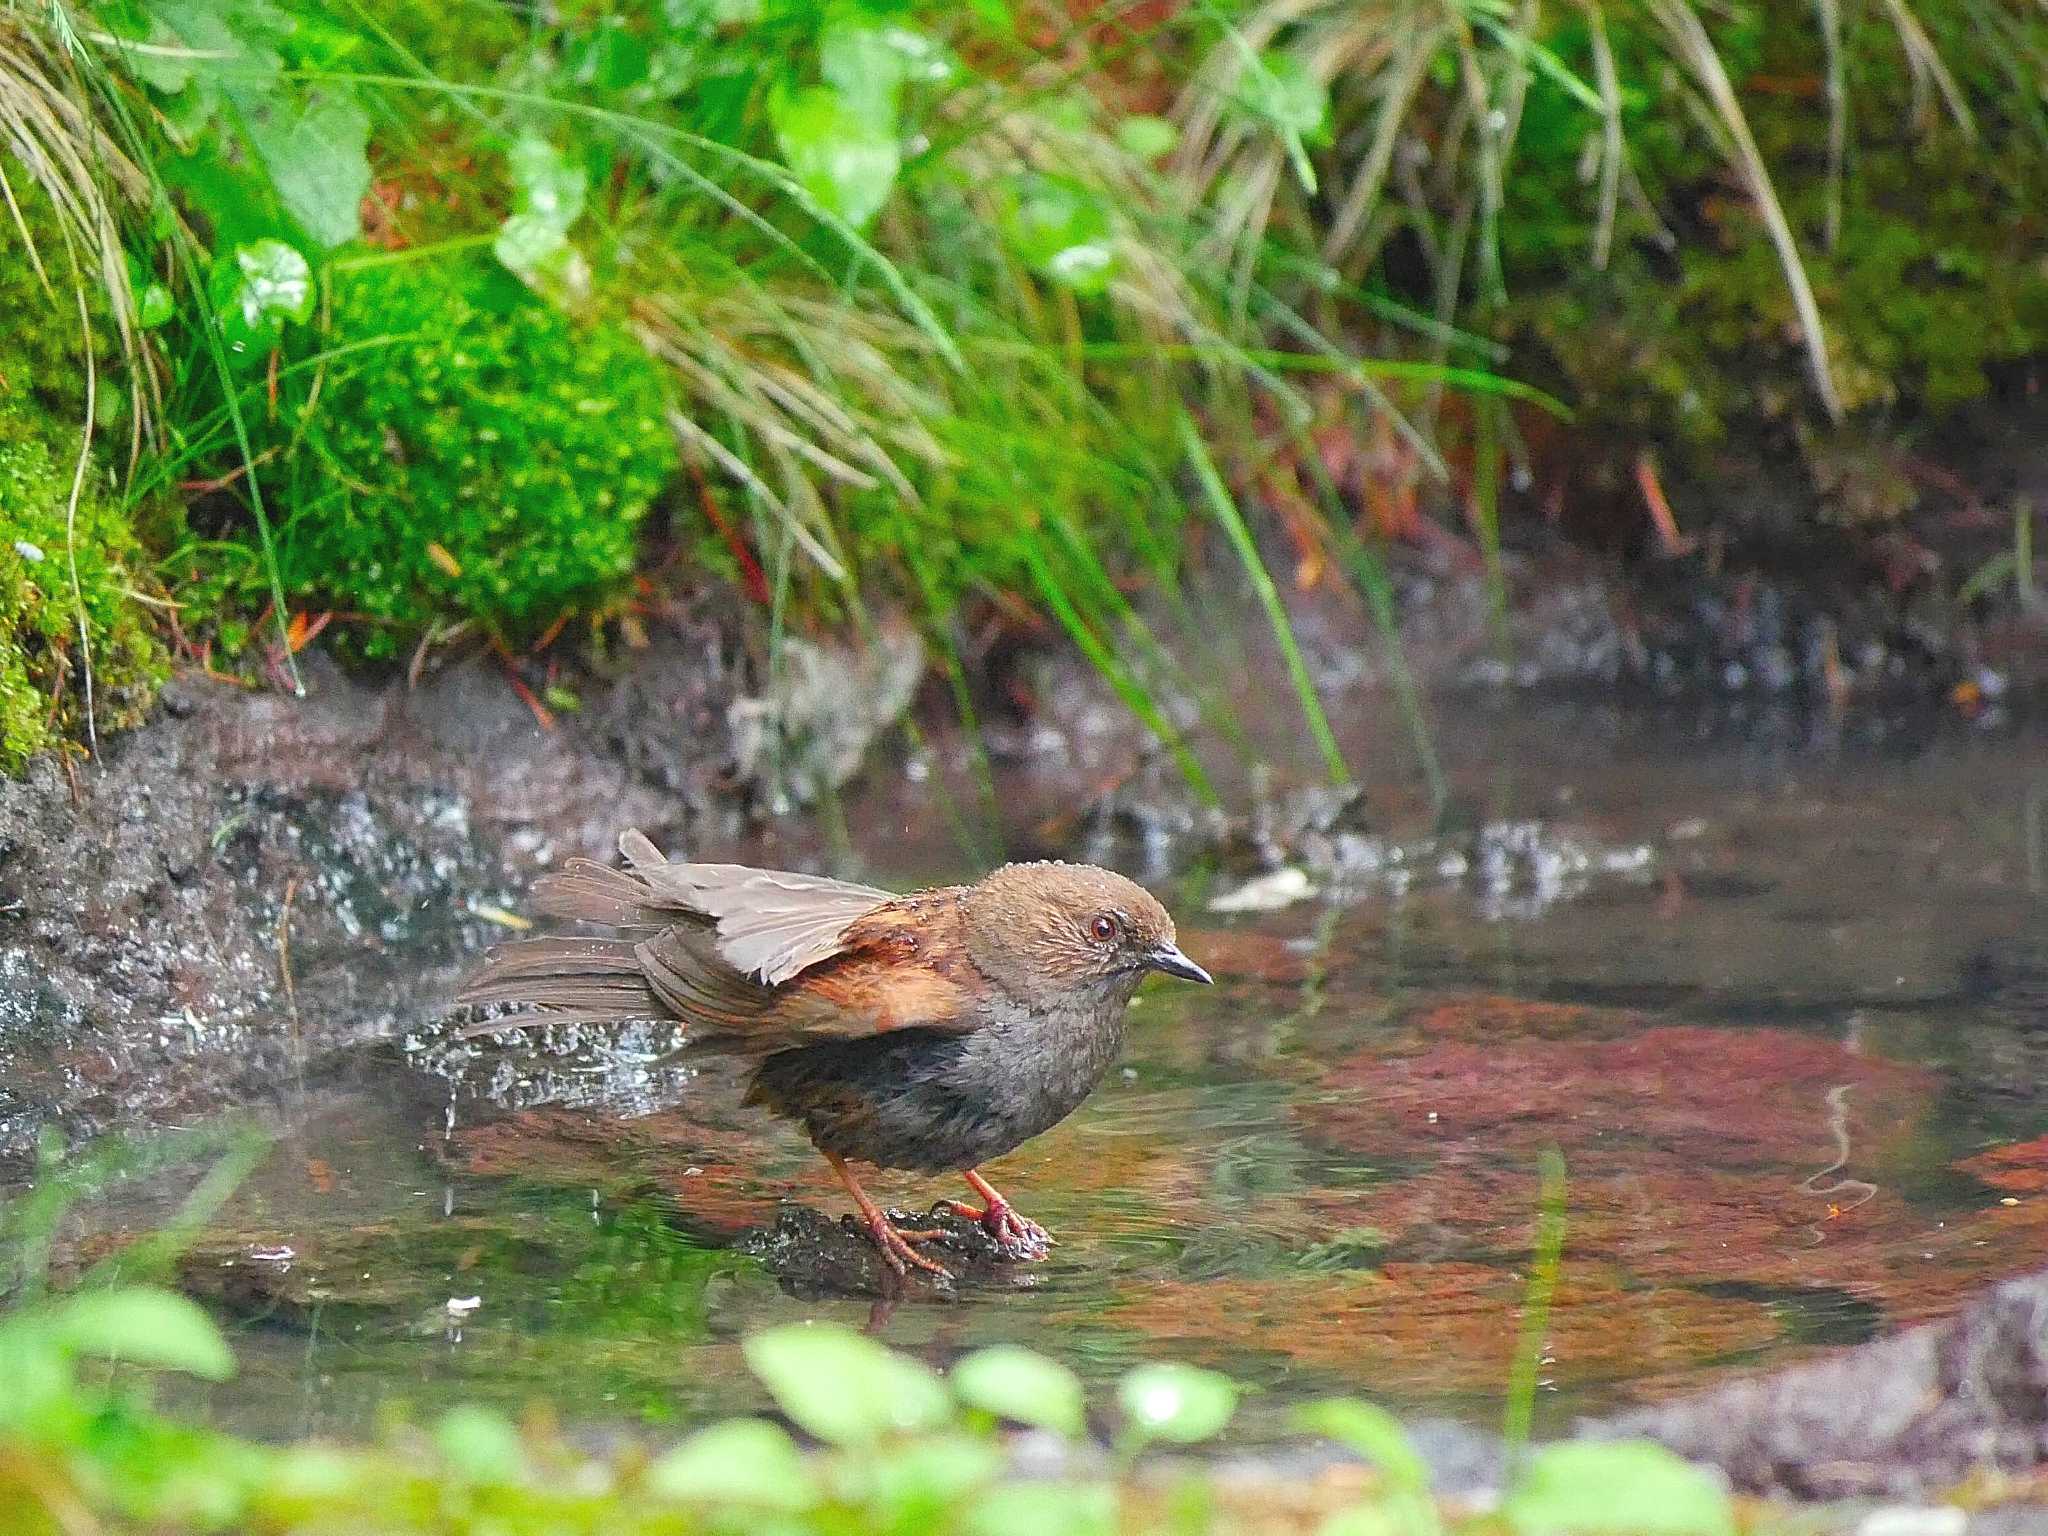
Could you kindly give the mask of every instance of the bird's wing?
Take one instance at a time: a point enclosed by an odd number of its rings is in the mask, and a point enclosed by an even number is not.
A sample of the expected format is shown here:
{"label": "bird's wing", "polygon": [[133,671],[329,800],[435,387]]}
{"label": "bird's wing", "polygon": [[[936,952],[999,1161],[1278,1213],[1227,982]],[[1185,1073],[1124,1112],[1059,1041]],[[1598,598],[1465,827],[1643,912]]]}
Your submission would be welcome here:
{"label": "bird's wing", "polygon": [[839,953],[806,974],[801,984],[779,992],[772,1016],[775,1026],[809,1043],[866,1037],[910,1028],[962,1033],[981,1027],[988,1019],[980,1004],[987,988],[968,956],[956,890],[947,889],[900,899],[857,920],[842,936]]}
{"label": "bird's wing", "polygon": [[843,936],[854,923],[896,899],[888,891],[811,875],[757,869],[739,865],[667,861],[644,835],[631,830],[621,838],[621,849],[644,892],[640,899],[644,908],[694,913],[713,920],[718,956],[735,970],[766,985],[775,987],[843,950]]}

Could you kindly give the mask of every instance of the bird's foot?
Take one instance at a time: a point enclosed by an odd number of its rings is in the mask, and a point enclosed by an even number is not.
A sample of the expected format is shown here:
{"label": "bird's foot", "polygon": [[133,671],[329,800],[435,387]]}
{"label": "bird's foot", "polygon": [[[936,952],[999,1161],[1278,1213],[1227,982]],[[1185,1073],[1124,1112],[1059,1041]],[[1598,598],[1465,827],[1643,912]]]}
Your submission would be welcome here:
{"label": "bird's foot", "polygon": [[1024,1217],[1003,1199],[990,1199],[985,1206],[980,1208],[961,1202],[948,1202],[957,1215],[981,1225],[1007,1257],[1028,1260],[1044,1259],[1056,1241],[1042,1226]]}
{"label": "bird's foot", "polygon": [[867,1220],[868,1230],[884,1261],[897,1276],[904,1277],[911,1266],[950,1281],[954,1277],[944,1266],[917,1251],[912,1243],[933,1240],[945,1235],[937,1229],[908,1231],[898,1228],[878,1211]]}

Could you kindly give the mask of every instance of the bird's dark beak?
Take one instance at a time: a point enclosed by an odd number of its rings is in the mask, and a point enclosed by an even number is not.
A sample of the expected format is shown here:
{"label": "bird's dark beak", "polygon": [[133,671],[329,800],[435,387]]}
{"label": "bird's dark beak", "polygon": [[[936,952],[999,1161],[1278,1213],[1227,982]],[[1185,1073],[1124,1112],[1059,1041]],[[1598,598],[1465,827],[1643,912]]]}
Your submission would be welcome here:
{"label": "bird's dark beak", "polygon": [[1146,957],[1147,967],[1160,973],[1202,984],[1212,984],[1213,978],[1207,971],[1184,954],[1173,943],[1165,943],[1150,951]]}

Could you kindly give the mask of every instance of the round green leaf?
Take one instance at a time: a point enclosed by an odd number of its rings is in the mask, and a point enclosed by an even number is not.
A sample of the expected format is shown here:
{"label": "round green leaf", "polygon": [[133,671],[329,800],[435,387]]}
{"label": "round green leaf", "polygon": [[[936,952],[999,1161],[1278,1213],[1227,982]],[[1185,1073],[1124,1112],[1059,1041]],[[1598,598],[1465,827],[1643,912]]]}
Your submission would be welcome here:
{"label": "round green leaf", "polygon": [[234,1373],[234,1359],[214,1322],[196,1304],[184,1296],[153,1287],[131,1287],[113,1290],[88,1292],[70,1298],[57,1307],[45,1327],[65,1351],[123,1361],[152,1368],[183,1371],[209,1380],[225,1380]]}
{"label": "round green leaf", "polygon": [[215,264],[209,286],[229,347],[242,351],[267,351],[281,336],[286,323],[301,323],[310,317],[314,299],[313,277],[307,259],[291,245],[271,237],[238,246],[229,256]]}
{"label": "round green leaf", "polygon": [[565,233],[581,215],[587,201],[588,173],[583,165],[572,163],[552,142],[530,131],[517,139],[507,153],[507,165],[518,194],[518,212],[546,226]]}
{"label": "round green leaf", "polygon": [[987,1440],[955,1431],[902,1443],[867,1456],[858,1474],[864,1501],[873,1510],[894,1516],[883,1523],[890,1529],[924,1529],[940,1524],[939,1515],[997,1479],[1005,1466],[1002,1452]]}
{"label": "round green leaf", "polygon": [[1500,1511],[1517,1536],[1730,1536],[1735,1529],[1732,1500],[1719,1478],[1648,1441],[1566,1441],[1538,1448],[1510,1484]]}
{"label": "round green leaf", "polygon": [[722,1506],[737,1504],[797,1514],[816,1503],[816,1490],[809,1467],[789,1435],[776,1424],[749,1418],[724,1422],[700,1431],[657,1460],[648,1470],[645,1483],[653,1493],[671,1499]]}
{"label": "round green leaf", "polygon": [[835,1444],[862,1444],[888,1433],[927,1429],[949,1421],[951,1404],[940,1379],[924,1365],[896,1354],[852,1330],[829,1324],[792,1324],[758,1334],[743,1345],[744,1359],[786,1414],[808,1432]]}
{"label": "round green leaf", "polygon": [[153,281],[144,286],[136,295],[136,318],[139,325],[145,328],[152,328],[166,323],[174,313],[173,295],[167,285]]}
{"label": "round green leaf", "polygon": [[1092,190],[1071,179],[1033,174],[1015,180],[1003,205],[1004,234],[1012,248],[1023,261],[1050,278],[1082,294],[1098,294],[1106,287],[1116,265],[1110,217],[1103,200]]}
{"label": "round green leaf", "polygon": [[949,1376],[956,1395],[967,1405],[1007,1419],[1048,1429],[1073,1438],[1084,1430],[1084,1396],[1080,1381],[1070,1369],[1022,1347],[1004,1345],[982,1349],[959,1361]]}
{"label": "round green leaf", "polygon": [[1229,1379],[1215,1372],[1178,1364],[1161,1364],[1141,1367],[1129,1373],[1119,1386],[1119,1400],[1132,1431],[1143,1438],[1188,1443],[1209,1439],[1226,1427],[1236,1407],[1236,1388]]}

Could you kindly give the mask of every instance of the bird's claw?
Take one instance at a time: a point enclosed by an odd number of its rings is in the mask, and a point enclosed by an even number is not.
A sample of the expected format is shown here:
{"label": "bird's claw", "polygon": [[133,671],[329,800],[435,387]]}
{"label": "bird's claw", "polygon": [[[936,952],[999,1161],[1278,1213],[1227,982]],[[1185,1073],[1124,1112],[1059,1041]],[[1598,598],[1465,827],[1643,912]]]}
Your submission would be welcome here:
{"label": "bird's claw", "polygon": [[885,1263],[899,1277],[906,1277],[909,1267],[915,1267],[941,1279],[952,1280],[952,1273],[942,1265],[917,1251],[912,1245],[914,1241],[931,1240],[944,1234],[935,1230],[906,1232],[896,1227],[884,1217],[878,1216],[868,1223],[869,1231]]}
{"label": "bird's claw", "polygon": [[1045,1259],[1056,1241],[1042,1226],[1024,1217],[1005,1201],[993,1200],[981,1209],[961,1202],[951,1202],[953,1210],[963,1218],[980,1224],[1007,1257],[1029,1260]]}

